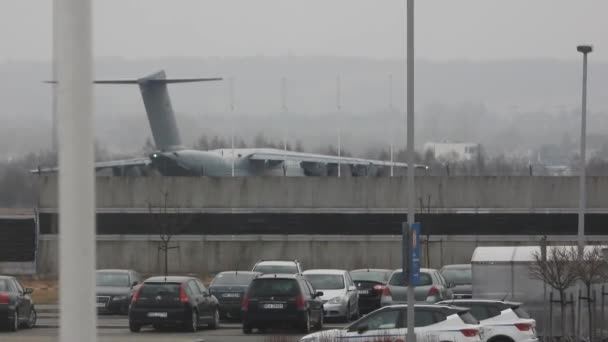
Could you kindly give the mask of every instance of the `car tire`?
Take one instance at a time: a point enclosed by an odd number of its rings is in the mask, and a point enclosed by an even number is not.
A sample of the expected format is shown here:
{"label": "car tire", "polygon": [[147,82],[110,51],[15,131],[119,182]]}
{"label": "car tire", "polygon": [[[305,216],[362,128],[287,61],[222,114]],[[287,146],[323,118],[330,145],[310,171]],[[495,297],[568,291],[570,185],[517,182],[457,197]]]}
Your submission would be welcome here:
{"label": "car tire", "polygon": [[315,325],[315,329],[318,331],[319,331],[323,330],[324,324],[324,316],[323,311],[321,311],[320,316],[318,321]]}
{"label": "car tire", "polygon": [[344,317],[343,320],[344,323],[349,323],[351,319],[350,304],[348,302],[346,312]]}
{"label": "car tire", "polygon": [[361,316],[359,307],[357,307],[357,309],[355,313],[354,313],[352,318],[354,319],[352,320],[358,320]]}
{"label": "car tire", "polygon": [[137,333],[141,331],[141,325],[131,322],[129,322],[129,330],[133,333]]}
{"label": "car tire", "polygon": [[253,329],[252,330],[252,326],[246,323],[243,323],[243,325],[242,329],[244,334],[251,334]]}
{"label": "car tire", "polygon": [[27,324],[27,328],[30,329],[34,328],[36,326],[37,320],[37,313],[35,309],[33,308],[31,308],[28,321]]}
{"label": "car tire", "polygon": [[213,320],[208,326],[211,329],[218,329],[220,325],[220,313],[218,308],[216,308],[214,313]]}
{"label": "car tire", "polygon": [[13,315],[13,320],[10,325],[9,327],[9,331],[16,332],[19,330],[19,317],[18,313],[15,308],[15,311]]}
{"label": "car tire", "polygon": [[190,321],[185,323],[184,326],[185,330],[188,332],[196,332],[198,329],[198,315],[197,311],[193,309],[191,315]]}
{"label": "car tire", "polygon": [[309,334],[311,331],[310,316],[309,312],[306,312],[304,320],[301,324],[301,332],[305,334]]}

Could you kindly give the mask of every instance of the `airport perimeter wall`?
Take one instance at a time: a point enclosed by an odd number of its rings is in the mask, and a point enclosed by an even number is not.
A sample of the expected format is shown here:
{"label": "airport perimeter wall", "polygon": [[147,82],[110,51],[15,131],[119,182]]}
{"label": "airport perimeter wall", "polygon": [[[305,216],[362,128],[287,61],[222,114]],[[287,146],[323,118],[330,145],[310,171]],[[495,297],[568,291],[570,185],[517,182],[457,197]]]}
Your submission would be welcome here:
{"label": "airport perimeter wall", "polygon": [[[97,211],[112,211],[146,210],[150,203],[155,206],[164,206],[164,194],[168,193],[168,207],[201,212],[303,212],[404,212],[407,207],[407,186],[405,177],[336,178],[332,177],[252,177],[234,178],[126,177],[97,177]],[[578,177],[540,177],[532,176],[496,177],[483,176],[459,177],[439,177],[421,176],[416,179],[416,206],[419,210],[442,212],[488,211],[493,212],[574,212],[578,205]],[[588,212],[608,212],[608,177],[588,177],[587,182],[587,197]],[[42,210],[53,211],[57,206],[57,184],[55,176],[42,176],[39,183],[39,206]]]}
{"label": "airport perimeter wall", "polygon": [[[258,259],[299,259],[305,269],[322,268],[354,269],[370,267],[391,269],[400,268],[401,252],[400,236],[365,236],[359,235],[349,236],[327,235],[236,235],[232,236],[220,235],[182,236],[174,236],[172,245],[179,247],[169,252],[169,273],[182,274],[192,273],[201,274],[214,274],[223,270],[249,270]],[[160,241],[158,236],[126,235],[99,235],[97,239],[97,268],[131,268],[146,274],[160,274],[163,270],[163,254],[158,248]],[[423,238],[421,266],[425,267],[438,268],[445,264],[469,263],[475,247],[486,246],[537,245],[541,236],[430,236],[428,241]],[[58,235],[41,235],[39,242],[38,274],[53,276],[57,275]],[[570,243],[574,244],[575,236],[548,236],[548,242],[562,245]],[[606,245],[608,236],[588,236],[588,242]]]}

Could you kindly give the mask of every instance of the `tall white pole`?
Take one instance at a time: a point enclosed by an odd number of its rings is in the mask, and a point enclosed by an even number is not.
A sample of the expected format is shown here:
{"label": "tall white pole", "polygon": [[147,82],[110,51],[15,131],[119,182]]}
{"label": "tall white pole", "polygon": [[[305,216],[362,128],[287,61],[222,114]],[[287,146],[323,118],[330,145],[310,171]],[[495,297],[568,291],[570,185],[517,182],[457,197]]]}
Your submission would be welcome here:
{"label": "tall white pole", "polygon": [[582,104],[581,127],[580,150],[579,193],[578,228],[577,243],[578,241],[579,258],[582,258],[584,249],[585,222],[584,222],[586,202],[586,129],[587,95],[587,61],[588,53],[592,52],[592,46],[587,45],[577,46],[577,51],[583,53],[583,69],[582,92]]}
{"label": "tall white pole", "polygon": [[95,274],[96,263],[95,228],[95,193],[92,106],[92,17],[91,0],[57,0],[54,16],[56,22],[54,35],[56,44],[57,90],[59,161],[59,212],[60,312],[60,341],[65,342],[96,341]]}
{"label": "tall white pole", "polygon": [[[415,200],[415,178],[414,137],[414,0],[407,0],[407,153],[407,185],[408,203],[407,220],[410,233],[415,222],[414,204]],[[409,284],[407,294],[407,300],[408,304],[407,311],[407,336],[406,340],[409,342],[416,342],[416,336],[414,332],[414,312],[415,296],[413,284]],[[404,272],[408,268],[408,265],[403,265]],[[408,241],[404,236],[403,242],[404,244]]]}
{"label": "tall white pole", "polygon": [[[57,159],[58,148],[57,133],[57,123],[58,119],[57,114],[57,84],[53,82],[52,87],[52,138],[52,151],[54,154]],[[56,82],[58,78],[57,71],[57,54],[58,50],[57,43],[57,38],[55,32],[57,32],[57,27],[58,21],[56,16],[54,16],[52,30],[53,28],[52,39],[52,80]],[[53,13],[57,13],[57,0],[53,0]]]}
{"label": "tall white pole", "polygon": [[229,81],[229,89],[230,105],[231,127],[231,143],[232,155],[231,176],[235,178],[235,163],[236,159],[235,150],[235,126],[234,103],[234,79],[232,76]]}
{"label": "tall white pole", "polygon": [[[341,112],[341,77],[338,75],[336,79],[336,103],[338,115],[337,121],[338,119],[338,158],[341,158],[341,150],[342,146],[341,137],[341,121],[342,117]],[[338,164],[338,177],[341,177],[341,162],[339,159]]]}
{"label": "tall white pole", "polygon": [[393,76],[391,73],[389,76],[389,118],[390,140],[390,160],[391,164],[390,169],[390,176],[394,178],[394,155],[395,131],[393,119],[394,110],[393,105]]}
{"label": "tall white pole", "polygon": [[282,77],[281,84],[281,92],[282,110],[284,118],[285,125],[284,130],[285,128],[284,135],[284,159],[283,164],[284,176],[286,176],[287,168],[287,154],[288,132],[288,125],[289,125],[287,117],[288,112],[287,105],[287,82],[285,77]]}

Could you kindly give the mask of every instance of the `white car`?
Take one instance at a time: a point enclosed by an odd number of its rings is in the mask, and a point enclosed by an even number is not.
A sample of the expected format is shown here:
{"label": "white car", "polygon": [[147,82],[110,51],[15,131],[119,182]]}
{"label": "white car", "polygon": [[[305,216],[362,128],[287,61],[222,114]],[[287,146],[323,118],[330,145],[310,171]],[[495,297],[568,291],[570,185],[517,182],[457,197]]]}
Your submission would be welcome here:
{"label": "white car", "polygon": [[479,320],[484,329],[484,341],[491,342],[537,342],[538,340],[536,333],[536,321],[529,316],[526,311],[521,308],[521,303],[498,301],[500,300],[484,300],[464,299],[462,300],[445,301],[437,304],[448,304],[457,306],[470,308],[470,312],[475,318]]}
{"label": "white car", "polygon": [[342,270],[320,269],[308,270],[303,273],[304,277],[311,283],[315,291],[321,291],[324,295],[320,298],[323,302],[324,318],[339,318],[346,322],[359,318],[359,297],[357,289],[348,271]]}
{"label": "white car", "polygon": [[[415,304],[415,331],[418,342],[480,342],[483,338],[483,332],[477,320],[469,313],[469,309],[452,306],[428,304]],[[339,340],[345,342],[351,341],[364,342],[386,341],[395,342],[404,342],[407,334],[407,305],[394,305],[381,308],[365,316],[344,329],[337,329],[314,333],[303,337],[300,342],[319,342]]]}
{"label": "white car", "polygon": [[300,263],[296,260],[260,260],[253,266],[252,272],[257,272],[263,274],[302,274],[302,269]]}

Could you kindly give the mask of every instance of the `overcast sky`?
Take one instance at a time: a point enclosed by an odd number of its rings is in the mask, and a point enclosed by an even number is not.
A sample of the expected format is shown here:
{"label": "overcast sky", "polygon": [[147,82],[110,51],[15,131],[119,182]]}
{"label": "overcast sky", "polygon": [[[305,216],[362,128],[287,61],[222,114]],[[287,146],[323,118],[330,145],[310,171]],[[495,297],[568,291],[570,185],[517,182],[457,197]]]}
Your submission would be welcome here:
{"label": "overcast sky", "polygon": [[[117,56],[137,59],[170,56],[199,57],[218,56],[287,55],[321,55],[396,58],[404,56],[405,16],[405,0],[104,0],[94,1],[95,56]],[[416,56],[439,61],[457,59],[486,60],[532,58],[574,59],[578,57],[575,48],[578,43],[591,42],[597,48],[591,58],[608,62],[608,0],[417,0],[416,5]],[[51,16],[52,0],[0,0],[0,60],[49,60],[51,53]]]}

